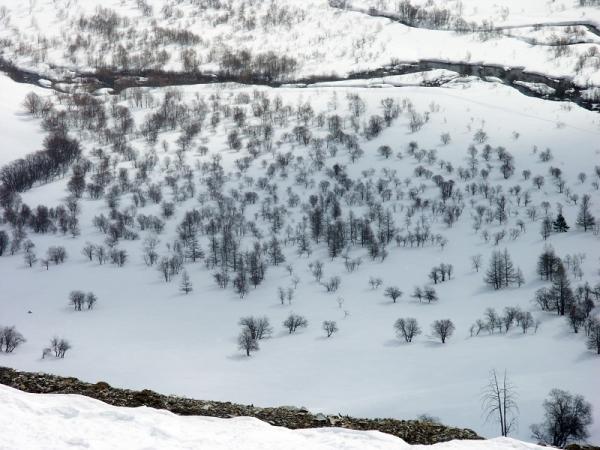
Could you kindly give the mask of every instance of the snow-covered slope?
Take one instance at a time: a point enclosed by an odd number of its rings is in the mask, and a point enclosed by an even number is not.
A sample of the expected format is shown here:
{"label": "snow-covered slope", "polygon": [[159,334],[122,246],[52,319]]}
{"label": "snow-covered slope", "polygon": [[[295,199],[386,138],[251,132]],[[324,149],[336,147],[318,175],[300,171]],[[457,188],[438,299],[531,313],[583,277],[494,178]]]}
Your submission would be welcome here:
{"label": "snow-covered slope", "polygon": [[44,134],[32,118],[25,113],[22,103],[27,93],[34,92],[45,97],[50,93],[41,88],[25,84],[17,84],[0,72],[0,132],[2,141],[0,145],[0,166],[25,155],[40,149]]}
{"label": "snow-covered slope", "polygon": [[[529,425],[542,419],[542,401],[550,389],[558,387],[582,394],[598,408],[600,401],[596,384],[599,359],[585,348],[583,333],[574,334],[565,319],[539,309],[533,301],[536,290],[545,285],[535,273],[536,258],[548,241],[560,256],[585,253],[582,280],[572,279],[573,287],[586,281],[597,285],[598,236],[575,229],[578,206],[553,186],[548,173],[550,165],[560,167],[571,193],[593,195],[593,214],[600,217],[600,202],[593,172],[599,161],[599,115],[567,104],[525,97],[505,86],[462,79],[443,88],[366,89],[356,88],[265,89],[230,85],[183,87],[178,91],[182,106],[203,100],[244,107],[237,99],[266,94],[274,105],[277,96],[292,109],[310,103],[315,113],[343,115],[346,132],[351,133],[346,94],[358,94],[364,99],[366,110],[359,122],[381,112],[381,100],[388,97],[411,103],[413,109],[430,117],[419,131],[410,132],[407,110],[375,139],[358,138],[365,155],[353,164],[344,149],[325,156],[326,168],[340,163],[356,181],[393,176],[395,196],[381,203],[392,211],[400,234],[423,219],[448,239],[447,245],[416,248],[389,243],[386,261],[371,260],[365,248],[352,248],[351,258],[362,257],[364,262],[353,274],[346,271],[342,258],[329,259],[325,242],[314,244],[312,256],[299,255],[293,242],[283,250],[299,281],[292,301],[280,304],[278,289],[292,287],[292,278],[283,265],[269,267],[265,282],[242,299],[230,289],[219,289],[205,262],[185,262],[195,290],[187,296],[179,292],[179,277],[166,284],[158,270],[143,263],[143,240],[153,234],[131,226],[140,236],[138,240],[120,240],[118,246],[130,254],[124,268],[89,260],[80,252],[87,241],[102,246],[107,237],[92,224],[94,216],[110,213],[104,200],[90,200],[86,194],[80,202],[80,236],[28,232],[40,259],[52,245],[64,245],[69,255],[65,264],[28,268],[21,251],[1,257],[0,325],[14,325],[28,340],[12,354],[0,354],[0,364],[26,370],[44,371],[132,388],[146,388],[198,398],[262,405],[294,404],[307,406],[310,410],[359,416],[409,418],[428,412],[449,425],[473,428],[485,437],[497,434],[496,425],[482,421],[479,397],[491,369],[507,370],[518,389],[521,415],[518,437],[528,439]],[[412,189],[433,201],[439,198],[438,188],[430,181],[413,175],[420,164],[454,179],[463,193],[468,183],[440,168],[439,159],[457,168],[466,165],[466,153],[478,129],[486,130],[491,146],[503,146],[515,156],[516,175],[504,181],[494,157],[489,182],[508,194],[516,184],[529,193],[539,215],[530,219],[526,207],[511,194],[509,222],[501,226],[494,220],[476,232],[471,226],[476,205],[490,203],[479,194],[451,228],[425,210],[420,217],[407,217]],[[175,215],[167,220],[157,250],[161,256],[171,255],[176,229],[186,211],[208,206],[202,165],[220,154],[227,180],[222,192],[234,196],[233,190],[257,189],[261,196],[268,195],[256,185],[274,159],[272,153],[262,152],[240,176],[235,161],[249,152],[228,150],[225,136],[234,126],[230,116],[213,127],[207,124],[190,149],[182,154],[197,183],[195,197],[176,201]],[[286,205],[285,221],[294,229],[299,226],[310,195],[323,191],[320,182],[328,179],[324,172],[312,169],[311,148],[283,138],[298,122],[293,114],[285,125],[276,125],[276,152],[293,154],[294,162],[286,172],[276,171],[272,180],[284,200],[288,187],[302,198],[298,206]],[[127,137],[141,158],[153,154],[160,162],[140,186],[145,192],[148,182],[162,183],[165,201],[176,200],[163,176],[177,173],[175,166],[178,131],[161,131],[158,145],[149,145],[136,133]],[[500,312],[509,305],[532,312],[541,325],[536,333],[513,328],[509,333],[470,336],[469,327],[491,306]],[[485,286],[482,275],[490,255],[495,248],[507,248],[525,276],[525,286],[496,291]],[[276,330],[271,338],[260,342],[261,350],[249,358],[237,349],[238,319],[247,315],[267,316]],[[454,264],[453,280],[436,285],[440,301],[429,305],[410,297],[415,286],[427,285],[430,268],[441,263]],[[561,203],[571,231],[542,240],[539,233],[542,202]],[[56,207],[67,198],[66,177],[23,193],[23,201],[33,207],[42,204]],[[105,98],[131,108],[138,130],[147,114],[156,110],[167,89],[154,89],[152,106],[135,106],[131,96]],[[398,317],[416,317],[425,332],[409,345],[396,337],[392,326]],[[93,311],[74,312],[67,302],[70,290],[93,291],[100,299]],[[315,281],[307,264],[319,259],[325,263],[325,277],[341,276],[341,286],[335,295]],[[54,335],[69,339],[73,345],[65,359],[39,358]],[[429,333],[432,320],[452,318],[457,331],[444,346]],[[280,324],[292,312],[306,316],[310,327],[291,336]],[[407,153],[410,141],[437,152],[437,162],[418,162]],[[260,202],[246,207],[246,214],[269,236],[269,223],[260,218]],[[526,169],[546,177],[547,183],[539,190],[519,174]],[[323,320],[337,320],[340,331],[327,340],[320,326]],[[383,289],[396,284],[405,294],[396,304],[383,295]],[[508,233],[498,247],[481,237],[483,231]],[[87,155],[103,141],[79,132]],[[135,209],[137,214],[161,214],[159,205],[149,203]],[[385,143],[402,156],[385,159],[376,152]],[[353,207],[343,204],[344,214],[366,215],[364,203]],[[471,266],[470,257],[481,253],[484,267],[477,273]],[[551,147],[554,160],[542,164],[538,152]],[[135,174],[134,164],[114,155],[117,165]],[[120,209],[133,206],[132,193],[123,191]],[[313,118],[309,125],[317,137],[327,133]],[[370,277],[381,277],[384,286],[374,290],[368,284]],[[524,231],[509,238],[519,219],[524,221]],[[37,126],[33,123],[24,140],[37,138]],[[440,134],[449,132],[453,140],[447,145],[440,144]],[[598,419],[591,431],[593,440],[600,438]],[[255,238],[248,235],[241,244],[251,249]],[[308,184],[297,180],[303,169],[308,172]],[[578,172],[588,173],[587,182],[577,181]],[[204,234],[200,240],[205,252],[210,247]],[[201,145],[210,148],[206,156],[198,151]]]}
{"label": "snow-covered slope", "polygon": [[[330,7],[328,0],[302,0],[213,2],[194,0],[177,1],[155,0],[108,0],[104,1],[42,0],[28,2],[0,1],[0,40],[4,37],[2,55],[23,67],[31,67],[43,72],[56,73],[56,66],[74,70],[90,70],[106,67],[131,69],[152,68],[183,70],[184,53],[191,67],[202,70],[214,70],[223,67],[223,56],[229,51],[247,50],[253,54],[272,52],[277,56],[294,58],[298,66],[287,76],[294,78],[316,75],[344,74],[385,66],[393,60],[411,61],[423,58],[517,66],[554,76],[571,76],[581,85],[600,84],[598,43],[600,38],[582,28],[574,31],[561,27],[541,30],[527,29],[483,36],[478,33],[464,33],[408,27],[400,23],[358,12]],[[584,21],[598,24],[598,7],[578,7],[575,2],[489,2],[429,2],[430,9],[434,6],[444,7],[470,22],[506,25]],[[366,8],[373,6],[394,11],[396,2],[357,1],[348,3]],[[553,43],[565,38],[577,37],[578,44],[559,49]]]}
{"label": "snow-covered slope", "polygon": [[296,430],[274,427],[257,419],[243,417],[231,419],[177,416],[168,412],[147,408],[127,408],[110,406],[92,399],[75,395],[30,394],[0,385],[0,450],[61,450],[86,448],[92,450],[190,450],[194,449],[229,450],[392,450],[536,450],[542,447],[508,439],[495,439],[487,441],[453,441],[432,446],[411,446],[398,438],[375,431],[355,431],[337,428]]}

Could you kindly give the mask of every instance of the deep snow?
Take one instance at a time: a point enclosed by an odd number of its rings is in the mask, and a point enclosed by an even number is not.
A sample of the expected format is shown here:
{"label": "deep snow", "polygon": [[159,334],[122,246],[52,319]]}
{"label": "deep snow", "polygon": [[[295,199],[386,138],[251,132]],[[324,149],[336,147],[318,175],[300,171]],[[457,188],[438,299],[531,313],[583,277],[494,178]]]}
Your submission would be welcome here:
{"label": "deep snow", "polygon": [[[107,211],[105,201],[82,200],[81,236],[75,239],[59,235],[29,235],[41,257],[49,245],[65,245],[70,259],[61,266],[25,268],[21,254],[1,258],[0,324],[17,326],[29,341],[12,354],[0,354],[0,364],[26,370],[45,371],[124,387],[143,388],[195,397],[270,406],[281,404],[306,405],[310,410],[365,416],[411,418],[425,412],[439,417],[446,424],[473,428],[485,436],[497,435],[497,426],[483,423],[479,399],[490,369],[507,370],[518,390],[521,419],[517,437],[529,439],[529,425],[542,419],[542,402],[550,388],[558,387],[585,395],[599,411],[600,399],[597,384],[599,358],[585,349],[582,336],[573,334],[564,319],[538,311],[531,301],[535,290],[544,285],[535,274],[535,262],[544,245],[539,235],[539,222],[528,223],[521,208],[514,208],[527,223],[527,232],[516,241],[504,241],[516,264],[523,269],[527,282],[523,287],[495,292],[484,286],[482,272],[473,272],[468,257],[481,252],[485,266],[494,245],[484,243],[471,229],[468,211],[450,230],[439,222],[433,226],[450,240],[446,248],[411,249],[391,246],[389,257],[382,263],[366,260],[357,272],[347,275],[340,260],[330,262],[322,246],[309,259],[297,257],[290,247],[285,253],[301,280],[292,306],[281,306],[276,295],[276,287],[289,285],[289,277],[283,267],[269,269],[266,282],[242,300],[230,290],[219,290],[203,264],[187,266],[195,289],[188,297],[178,292],[178,280],[166,285],[156,270],[145,266],[141,258],[141,240],[121,244],[130,252],[130,261],[123,269],[87,262],[80,250],[86,241],[101,243],[105,237],[92,226],[92,216]],[[507,189],[518,182],[522,168],[546,175],[549,165],[559,165],[574,192],[592,192],[596,217],[600,215],[600,197],[590,187],[592,167],[599,162],[599,116],[575,106],[525,97],[508,87],[462,79],[446,88],[363,89],[357,88],[263,89],[274,96],[278,94],[291,104],[311,100],[316,111],[327,108],[335,91],[342,112],[347,91],[361,94],[368,104],[368,114],[375,113],[382,97],[410,98],[418,111],[432,110],[430,122],[415,134],[407,131],[405,115],[374,141],[362,142],[366,155],[354,165],[343,154],[330,160],[342,161],[355,178],[365,169],[394,168],[401,179],[412,176],[416,163],[409,158],[384,160],[374,152],[380,144],[404,151],[409,141],[417,140],[422,148],[436,148],[440,158],[462,166],[474,132],[482,126],[489,134],[492,146],[503,145],[515,156],[518,174],[506,182],[494,171],[491,181]],[[489,307],[517,306],[533,312],[542,322],[538,333],[469,337],[468,328]],[[598,282],[599,237],[573,229],[568,234],[552,236],[550,241],[560,256],[585,251],[584,274],[593,285]],[[276,329],[273,337],[261,343],[261,350],[248,359],[236,349],[237,320],[244,315],[267,315]],[[455,265],[455,279],[439,286],[440,302],[430,305],[420,304],[409,297],[414,285],[425,285],[430,267],[443,262]],[[56,205],[66,197],[65,179],[27,191],[22,198],[31,205]],[[318,258],[324,260],[326,276],[338,274],[343,278],[340,291],[333,296],[313,281],[306,264]],[[417,317],[425,333],[408,346],[395,337],[392,326],[397,317]],[[93,290],[100,299],[96,310],[75,314],[67,304],[69,290]],[[40,359],[42,350],[54,334],[68,338],[74,344],[64,360]],[[451,317],[458,330],[445,346],[428,336],[431,320]],[[566,221],[573,226],[578,207],[566,204],[549,181],[541,191],[532,191],[534,201],[564,202]],[[229,171],[238,155],[226,149],[223,128],[206,135],[212,153],[220,153]],[[370,276],[380,276],[386,285],[397,285],[406,293],[396,305],[366,284]],[[235,86],[183,87],[184,99],[218,92],[225,97],[252,88]],[[291,311],[308,316],[309,328],[290,337],[280,324]],[[179,205],[160,240],[168,243],[184,211],[197,205],[195,199]],[[324,320],[337,320],[341,332],[326,340],[319,324]],[[554,160],[543,165],[532,152],[533,146],[553,148]],[[448,131],[453,135],[451,145],[441,147],[439,135]],[[575,180],[578,171],[588,172],[589,180],[583,186]],[[600,419],[592,427],[592,441],[600,440]],[[303,156],[306,149],[285,144],[282,148]],[[37,139],[39,130],[33,121],[27,139]],[[253,177],[263,173],[257,161],[250,170]],[[173,143],[177,133],[164,133],[161,138]],[[133,145],[145,152],[145,144],[139,139]],[[335,301],[338,296],[345,298],[342,310]],[[278,181],[284,187],[293,183],[292,178]],[[156,212],[156,207],[149,206],[139,212]],[[139,121],[148,111],[136,110]],[[87,150],[97,143],[83,141]],[[203,158],[191,152],[190,161]],[[10,130],[12,120],[1,124]],[[270,154],[259,157],[271,162]]]}
{"label": "deep snow", "polygon": [[410,450],[537,450],[541,447],[509,439],[495,439],[487,441],[453,441],[432,446],[409,445],[398,438],[375,431],[356,431],[338,428],[295,430],[272,426],[257,419],[244,417],[229,419],[177,416],[169,412],[144,407],[138,408],[113,407],[92,399],[75,395],[58,395],[28,394],[0,385],[0,450],[63,450],[67,449],[114,450],[190,450],[194,449],[235,450],[242,448],[246,450]]}

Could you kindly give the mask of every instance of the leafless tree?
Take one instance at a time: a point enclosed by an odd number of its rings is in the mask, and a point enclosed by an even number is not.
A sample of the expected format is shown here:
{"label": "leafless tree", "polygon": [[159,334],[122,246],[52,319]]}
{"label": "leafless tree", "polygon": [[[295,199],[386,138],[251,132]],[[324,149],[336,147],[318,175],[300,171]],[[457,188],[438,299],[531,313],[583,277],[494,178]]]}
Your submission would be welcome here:
{"label": "leafless tree", "polygon": [[324,321],[322,326],[324,331],[325,331],[328,338],[332,336],[332,334],[338,331],[338,329],[337,325],[335,321]]}
{"label": "leafless tree", "polygon": [[325,282],[321,283],[325,288],[327,292],[335,292],[337,291],[339,287],[341,282],[341,278],[338,276],[334,276]]}
{"label": "leafless tree", "polygon": [[401,297],[403,293],[400,289],[396,287],[390,286],[385,289],[384,295],[392,299],[393,303],[396,303],[397,299]]}
{"label": "leafless tree", "polygon": [[437,320],[433,322],[432,327],[432,331],[433,335],[439,338],[443,344],[448,338],[454,333],[455,327],[452,321],[448,319],[444,319],[442,320]]}
{"label": "leafless tree", "polygon": [[93,308],[97,302],[97,297],[94,293],[90,292],[88,292],[85,297],[85,302],[88,310],[89,309],[93,309]]}
{"label": "leafless tree", "polygon": [[74,308],[75,311],[81,311],[83,306],[85,302],[85,293],[82,291],[77,290],[75,291],[71,291],[69,295],[69,299],[70,303]]}
{"label": "leafless tree", "polygon": [[410,343],[417,335],[421,334],[421,330],[416,319],[414,318],[400,318],[395,322],[394,327],[398,336],[404,338],[406,342]]}
{"label": "leafless tree", "polygon": [[509,381],[506,370],[501,380],[500,380],[495,369],[491,371],[489,381],[487,385],[484,389],[481,398],[483,411],[486,416],[486,422],[492,418],[499,423],[502,436],[508,436],[511,430],[516,424],[517,420],[518,408],[516,401],[516,394],[514,385]]}
{"label": "leafless tree", "polygon": [[482,255],[480,254],[475,255],[471,256],[471,265],[473,269],[477,272],[478,272],[481,267],[482,263]]}
{"label": "leafless tree", "polygon": [[567,443],[586,439],[589,435],[588,428],[592,421],[592,406],[580,395],[574,395],[566,391],[558,389],[552,389],[549,394],[549,398],[544,401],[543,405],[545,412],[544,422],[540,424],[531,425],[532,436],[539,441],[552,446],[560,448],[564,448]]}
{"label": "leafless tree", "polygon": [[88,242],[87,242],[83,248],[82,250],[82,254],[86,256],[89,260],[90,261],[92,261],[94,255],[95,247],[94,245]]}
{"label": "leafless tree", "polygon": [[3,348],[6,353],[10,353],[14,351],[18,346],[26,341],[22,334],[16,330],[15,326],[6,327],[0,328],[0,351]]}
{"label": "leafless tree", "polygon": [[239,320],[238,324],[243,327],[243,330],[247,330],[250,334],[252,338],[258,341],[271,336],[273,330],[267,317],[265,316],[256,318],[252,316],[247,316],[249,317],[244,317]]}
{"label": "leafless tree", "polygon": [[67,340],[62,338],[55,337],[51,339],[50,348],[54,353],[56,358],[64,358],[65,354],[68,350],[72,348],[71,344]]}
{"label": "leafless tree", "polygon": [[308,320],[302,316],[293,313],[288,316],[288,318],[283,322],[283,326],[288,329],[290,334],[295,332],[300,327],[304,328],[308,326]]}
{"label": "leafless tree", "polygon": [[596,351],[597,354],[600,355],[600,321],[597,319],[590,319],[589,330],[587,337],[587,348],[593,351]]}
{"label": "leafless tree", "polygon": [[253,338],[249,330],[244,328],[238,337],[238,346],[240,350],[244,350],[249,358],[251,352],[259,350],[259,345],[257,340]]}
{"label": "leafless tree", "polygon": [[24,253],[24,257],[25,265],[26,263],[29,267],[33,267],[33,266],[37,261],[37,257],[34,251],[33,250],[29,250]]}

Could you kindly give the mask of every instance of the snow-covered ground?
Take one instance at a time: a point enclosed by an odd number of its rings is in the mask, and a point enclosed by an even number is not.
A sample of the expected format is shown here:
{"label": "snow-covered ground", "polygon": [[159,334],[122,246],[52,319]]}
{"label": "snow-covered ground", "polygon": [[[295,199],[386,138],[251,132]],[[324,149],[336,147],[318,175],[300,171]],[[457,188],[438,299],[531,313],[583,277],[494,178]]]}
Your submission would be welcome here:
{"label": "snow-covered ground", "polygon": [[177,416],[169,412],[147,408],[127,408],[110,406],[89,398],[73,395],[46,395],[25,393],[0,385],[0,434],[0,449],[5,450],[25,449],[30,450],[58,450],[86,448],[92,450],[142,450],[161,449],[178,450],[199,449],[222,450],[252,449],[269,450],[425,450],[536,450],[544,448],[511,439],[501,438],[485,441],[453,441],[432,446],[409,445],[398,438],[375,431],[354,431],[340,428],[293,430],[271,426],[257,419],[243,417],[228,419]]}
{"label": "snow-covered ground", "polygon": [[[566,27],[508,30],[500,35],[483,37],[478,33],[458,34],[452,31],[412,28],[390,20],[329,6],[328,0],[303,0],[214,2],[149,0],[109,0],[103,1],[37,0],[29,2],[0,1],[0,39],[5,38],[2,55],[22,67],[30,67],[42,72],[56,73],[56,66],[73,70],[89,70],[102,67],[183,69],[183,50],[193,52],[195,63],[200,70],[214,70],[222,67],[222,56],[229,50],[247,50],[255,54],[269,52],[296,59],[298,66],[288,77],[296,78],[314,75],[346,74],[388,65],[392,60],[407,61],[434,59],[517,66],[554,76],[572,77],[581,85],[600,85],[600,57],[598,51],[598,36],[583,30],[583,41],[558,52],[555,46],[533,45],[524,36],[544,45],[567,35]],[[541,0],[500,2],[487,0],[467,2],[427,2],[428,8],[445,7],[468,22],[487,23],[504,26],[525,25],[535,23],[600,22],[599,7],[578,7],[574,1],[549,2]],[[365,9],[372,6],[394,12],[396,2],[356,0],[349,3]]]}
{"label": "snow-covered ground", "polygon": [[[571,231],[542,240],[539,233],[541,213],[534,222],[527,217],[526,208],[510,195],[510,216],[506,226],[484,225],[491,233],[516,227],[516,220],[523,219],[526,230],[513,240],[507,236],[498,248],[472,229],[473,206],[487,203],[478,194],[452,228],[423,211],[434,232],[443,234],[449,240],[443,251],[440,247],[410,248],[389,244],[389,255],[383,262],[371,261],[365,249],[353,248],[352,257],[363,257],[363,264],[353,273],[346,272],[342,258],[329,259],[325,244],[314,245],[311,257],[297,256],[295,245],[284,246],[284,253],[299,281],[292,304],[280,305],[276,289],[291,286],[291,278],[283,265],[268,268],[266,280],[242,299],[230,289],[219,289],[203,262],[185,264],[195,290],[187,296],[178,291],[179,278],[165,284],[156,268],[144,265],[141,240],[149,234],[138,229],[140,240],[118,242],[130,255],[124,268],[88,261],[81,251],[86,241],[101,245],[106,237],[92,225],[93,216],[109,212],[104,200],[81,199],[80,237],[58,234],[28,234],[40,259],[50,245],[64,245],[70,257],[60,266],[26,268],[22,252],[0,258],[0,325],[15,325],[28,341],[10,354],[0,353],[0,365],[78,377],[88,381],[104,380],[119,387],[142,388],[200,398],[269,406],[287,404],[307,406],[310,410],[359,416],[409,418],[428,412],[450,425],[472,428],[486,437],[498,435],[496,424],[483,422],[479,399],[491,369],[506,370],[518,390],[520,413],[518,437],[529,440],[529,425],[543,419],[542,400],[555,387],[582,394],[596,407],[591,441],[600,441],[598,374],[600,359],[585,348],[583,334],[573,334],[564,318],[538,310],[532,301],[536,289],[546,285],[535,273],[536,258],[549,241],[559,255],[585,253],[582,280],[572,279],[573,287],[586,281],[597,284],[600,241],[591,231],[585,233],[574,226],[578,208],[551,184],[548,167],[559,166],[572,194],[591,193],[594,215],[600,217],[600,195],[592,186],[594,165],[600,164],[600,116],[575,106],[526,97],[502,85],[462,79],[441,88],[370,89],[343,87],[256,89],[293,107],[310,103],[316,115],[321,112],[345,116],[345,131],[350,132],[346,94],[359,94],[367,107],[359,122],[380,111],[380,101],[386,97],[413,102],[413,109],[430,117],[419,131],[409,132],[407,110],[374,140],[359,139],[365,155],[353,164],[342,148],[336,156],[326,155],[326,167],[343,163],[351,179],[375,180],[391,169],[400,183],[393,198],[381,203],[393,212],[397,228],[405,231],[409,189],[423,184],[423,196],[436,200],[440,193],[430,180],[413,177],[418,163],[407,154],[408,143],[415,140],[422,149],[436,149],[438,162],[421,165],[454,178],[462,192],[467,184],[439,169],[439,159],[458,167],[466,165],[467,150],[477,129],[485,130],[491,147],[504,146],[515,158],[516,174],[504,181],[492,156],[489,182],[506,192],[519,183],[530,195],[534,205],[562,203]],[[233,161],[248,154],[245,149],[238,153],[227,149],[226,134],[234,126],[228,117],[213,129],[207,124],[184,158],[193,169],[197,190],[195,197],[176,204],[175,216],[167,220],[158,251],[166,255],[185,211],[203,207],[198,198],[206,190],[196,165],[219,153],[227,178],[223,193],[242,188],[243,177],[263,178],[274,156],[263,152],[239,178]],[[309,147],[285,141],[278,127],[275,138],[277,152],[292,152],[296,161],[287,172],[270,175],[286,208],[285,223],[295,228],[304,212],[302,206],[326,178],[322,171],[311,172],[312,186],[295,181],[300,169],[310,165]],[[531,311],[541,324],[536,333],[514,329],[507,333],[470,337],[469,327],[490,306],[501,312],[508,305]],[[507,249],[526,277],[525,286],[493,291],[484,284],[483,273],[494,248]],[[272,337],[260,342],[261,349],[249,358],[237,349],[238,319],[246,315],[267,316],[275,329]],[[426,305],[410,297],[413,287],[427,285],[429,269],[440,263],[454,264],[453,280],[436,285],[440,301]],[[219,96],[221,104],[234,103],[241,92],[253,95],[255,87],[225,86],[181,87],[182,103]],[[33,207],[39,204],[54,206],[65,200],[68,177],[23,193],[23,201]],[[166,173],[177,174],[173,166],[178,131],[162,132],[155,152],[161,161],[150,177],[158,183]],[[39,141],[39,123],[20,117],[19,102],[15,97],[2,127],[9,130],[24,122],[29,127],[22,139],[34,148]],[[408,345],[395,336],[393,325],[398,317],[416,317],[425,332]],[[325,263],[325,279],[339,274],[342,287],[334,294],[327,293],[311,276],[307,263],[319,259]],[[93,311],[74,312],[67,302],[70,290],[93,291],[100,300]],[[69,339],[73,346],[64,359],[41,358],[42,350],[54,335]],[[430,335],[431,321],[452,318],[457,330],[445,345]],[[308,317],[308,328],[290,336],[281,324],[291,311]],[[546,177],[546,184],[539,191],[521,177],[524,168]],[[396,284],[405,294],[395,305],[383,295],[384,288]],[[323,320],[336,320],[340,331],[327,340],[320,326]],[[387,143],[404,157],[387,160],[377,154],[378,147]],[[122,101],[121,105],[130,105],[138,128],[150,110]],[[141,154],[149,154],[153,148],[133,134],[129,143]],[[245,213],[264,229],[259,202]],[[288,186],[300,196],[301,206],[285,205]],[[477,274],[471,267],[470,256],[482,253],[483,267]],[[81,139],[87,154],[101,142],[75,133]],[[358,217],[366,213],[364,205],[350,207],[343,203],[343,216],[351,209]],[[158,206],[150,203],[136,212],[160,215]],[[537,154],[550,147],[554,158],[543,164]],[[370,277],[381,277],[384,286],[373,290],[368,283]],[[123,194],[120,209],[132,205],[131,194]],[[310,121],[314,135],[325,135],[314,119]],[[157,103],[165,93],[164,88],[151,91]],[[440,144],[441,133],[451,133],[449,145]],[[194,150],[201,144],[210,148],[205,157]],[[166,201],[172,199],[171,188],[163,187]],[[589,176],[583,184],[576,179],[581,171]],[[136,173],[131,164],[123,161],[118,165]],[[297,124],[293,115],[283,131]],[[4,79],[9,90],[22,88]],[[243,247],[250,247],[254,239],[245,237]],[[207,241],[202,237],[202,248],[208,250]]]}
{"label": "snow-covered ground", "polygon": [[[600,19],[600,14],[597,6],[579,6],[580,1],[562,0],[530,0],[526,2],[518,0],[437,0],[433,1],[425,0],[411,0],[410,4],[430,8],[446,9],[468,21],[485,22],[492,23],[497,26],[514,25],[523,25],[537,23],[588,20],[592,23],[598,23]],[[395,10],[398,3],[392,0],[351,0],[349,4],[365,7],[375,7],[382,10]]]}
{"label": "snow-covered ground", "polygon": [[40,149],[44,135],[43,131],[39,129],[39,123],[25,113],[22,104],[26,94],[33,91],[42,96],[49,95],[48,91],[25,84],[17,84],[4,75],[0,73],[0,133],[2,141],[0,145],[0,166],[25,155]]}

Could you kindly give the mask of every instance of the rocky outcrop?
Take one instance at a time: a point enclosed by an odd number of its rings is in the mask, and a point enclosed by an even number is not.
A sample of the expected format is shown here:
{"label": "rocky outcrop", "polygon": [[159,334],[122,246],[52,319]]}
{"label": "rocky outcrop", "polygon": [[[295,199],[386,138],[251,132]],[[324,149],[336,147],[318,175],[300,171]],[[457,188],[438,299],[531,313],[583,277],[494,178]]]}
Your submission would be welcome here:
{"label": "rocky outcrop", "polygon": [[281,426],[293,429],[309,428],[338,427],[359,430],[376,430],[399,437],[411,444],[432,444],[457,439],[465,440],[482,439],[473,430],[448,427],[440,424],[413,420],[379,419],[366,419],[337,415],[313,414],[306,409],[286,406],[269,408],[261,408],[250,405],[243,405],[225,402],[198,400],[159,394],[150,390],[139,391],[115,388],[104,382],[86,383],[74,378],[57,376],[41,373],[21,372],[13,369],[0,367],[0,383],[30,393],[76,394],[90,397],[114,406],[135,407],[144,406],[167,410],[180,415],[191,415],[227,418],[242,416],[254,417],[276,426]]}

